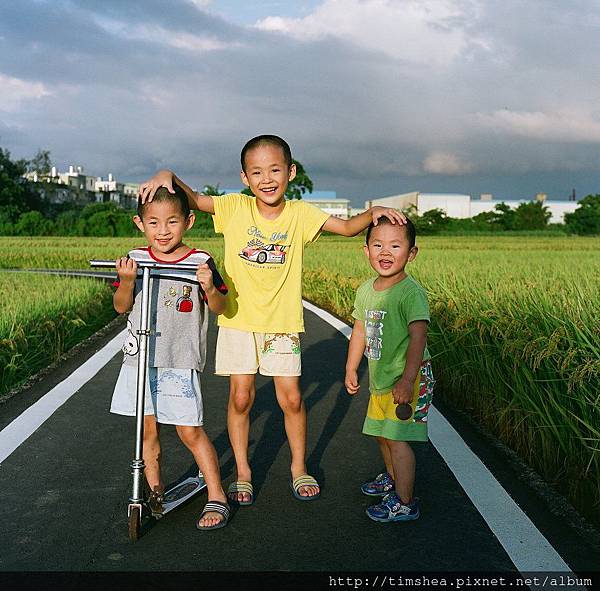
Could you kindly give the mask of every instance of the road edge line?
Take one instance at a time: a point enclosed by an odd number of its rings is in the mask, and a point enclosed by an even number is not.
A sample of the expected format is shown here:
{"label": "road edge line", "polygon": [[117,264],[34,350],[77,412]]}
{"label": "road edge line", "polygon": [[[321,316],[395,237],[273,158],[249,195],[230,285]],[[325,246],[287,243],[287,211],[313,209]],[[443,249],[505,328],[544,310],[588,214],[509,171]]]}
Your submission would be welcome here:
{"label": "road edge line", "polygon": [[38,400],[19,415],[0,432],[0,464],[7,458],[25,441],[69,399],[100,371],[121,348],[127,332],[126,329],[121,331],[91,357],[64,380],[55,386]]}
{"label": "road edge line", "polygon": [[[433,404],[429,412],[429,439],[502,546],[519,572],[563,572],[572,574],[571,569],[556,550],[511,497],[476,454],[472,451],[458,433]],[[328,312],[303,299],[303,306],[341,333],[349,340],[352,328]]]}

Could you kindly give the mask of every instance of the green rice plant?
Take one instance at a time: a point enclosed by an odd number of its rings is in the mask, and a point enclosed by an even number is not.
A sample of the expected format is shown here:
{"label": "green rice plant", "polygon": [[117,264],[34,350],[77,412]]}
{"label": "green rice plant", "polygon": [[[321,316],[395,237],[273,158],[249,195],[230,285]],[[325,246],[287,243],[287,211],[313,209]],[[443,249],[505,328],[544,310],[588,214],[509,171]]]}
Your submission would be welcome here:
{"label": "green rice plant", "polygon": [[[12,237],[0,236],[0,269],[20,268],[25,269],[54,269],[89,270],[89,259],[114,259],[124,256],[133,248],[146,245],[144,235],[132,238],[86,237]],[[189,246],[206,250],[212,254],[218,263],[222,260],[222,239],[190,237],[186,242]]]}
{"label": "green rice plant", "polygon": [[[522,456],[542,476],[570,498],[581,512],[600,524],[600,238],[563,237],[521,237],[499,236],[432,236],[417,239],[421,250],[408,271],[428,290],[432,319],[428,336],[438,383],[437,395],[464,411]],[[363,240],[324,236],[305,250],[303,295],[350,322],[356,287],[373,274],[363,253]],[[143,238],[0,238],[0,267],[86,269],[90,258],[115,258],[144,243]],[[25,341],[28,329],[22,329],[23,320],[12,319],[10,342],[2,346],[14,356],[22,353],[15,343]],[[188,244],[211,252],[222,269],[223,239],[191,239]],[[44,316],[44,321],[53,321],[60,312],[55,310]],[[110,310],[110,289],[105,304]]]}
{"label": "green rice plant", "polygon": [[4,294],[4,304],[0,312],[0,396],[23,382],[33,374],[55,361],[67,350],[108,323],[116,315],[112,307],[112,290],[107,284],[93,279],[69,278],[33,273],[12,273],[2,272],[0,276],[0,292]]}
{"label": "green rice plant", "polygon": [[[428,290],[432,319],[428,338],[439,383],[437,394],[463,410],[518,453],[546,479],[566,495],[581,512],[600,524],[600,257],[600,239],[525,238],[429,237],[419,240],[421,252],[409,270]],[[350,322],[355,288],[372,275],[359,240],[320,240],[307,251],[304,294]]]}

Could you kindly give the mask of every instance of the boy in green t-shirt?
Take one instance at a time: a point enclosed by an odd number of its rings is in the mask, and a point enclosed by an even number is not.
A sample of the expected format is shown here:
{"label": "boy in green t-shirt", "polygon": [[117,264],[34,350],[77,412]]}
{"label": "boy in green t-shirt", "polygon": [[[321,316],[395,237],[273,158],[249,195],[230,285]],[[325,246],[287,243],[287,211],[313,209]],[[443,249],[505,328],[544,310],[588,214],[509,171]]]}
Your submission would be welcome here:
{"label": "boy in green t-shirt", "polygon": [[[366,512],[371,519],[382,522],[414,520],[420,516],[418,499],[413,497],[415,474],[415,455],[408,441],[427,441],[427,416],[432,396],[434,381],[426,341],[429,313],[426,292],[416,281],[405,272],[405,265],[416,257],[418,249],[415,245],[415,227],[408,219],[406,225],[393,224],[383,216],[377,226],[370,224],[366,237],[365,253],[378,277],[367,281],[358,288],[353,313],[355,321],[349,345],[346,367],[345,384],[348,394],[355,395],[359,390],[357,369],[364,353],[368,359],[370,390],[371,394],[362,433],[376,437],[387,470],[361,486],[361,490],[365,495],[383,497],[380,503],[369,507]],[[411,416],[402,421],[396,414],[397,405],[410,405]]]}

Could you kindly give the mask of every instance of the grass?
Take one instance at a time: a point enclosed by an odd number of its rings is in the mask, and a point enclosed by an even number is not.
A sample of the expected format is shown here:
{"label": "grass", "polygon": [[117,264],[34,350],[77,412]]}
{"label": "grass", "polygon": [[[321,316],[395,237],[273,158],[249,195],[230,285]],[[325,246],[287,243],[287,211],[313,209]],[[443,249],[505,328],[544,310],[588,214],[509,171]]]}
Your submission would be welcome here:
{"label": "grass", "polygon": [[[419,240],[420,253],[409,270],[428,290],[432,315],[429,338],[438,385],[437,395],[463,410],[518,453],[546,479],[564,493],[582,513],[600,525],[600,238],[519,236],[427,236]],[[372,273],[363,254],[361,240],[325,236],[305,250],[304,295],[350,322],[355,289]],[[115,258],[144,242],[138,239],[72,238],[0,238],[0,267],[58,268],[87,269],[89,258]],[[211,251],[220,267],[222,263],[222,239],[192,239],[188,243]],[[110,312],[110,292],[93,309]],[[41,290],[49,302],[62,296],[66,286],[56,292]],[[48,320],[63,312],[48,308]],[[18,322],[28,321],[26,313],[12,328],[18,332]],[[17,299],[28,296],[26,288]]]}
{"label": "grass", "polygon": [[[421,251],[410,271],[428,290],[432,315],[429,340],[439,384],[438,394],[470,415],[518,453],[597,524],[600,519],[600,239],[571,238],[467,238],[429,237],[421,239]],[[307,250],[304,293],[350,322],[355,290],[371,273],[360,242],[333,240]]]}
{"label": "grass", "polygon": [[0,292],[4,294],[4,301],[0,315],[0,397],[8,391],[24,382],[28,377],[57,360],[64,352],[108,323],[116,314],[111,310],[112,290],[108,285],[93,279],[78,279],[28,273],[16,273],[0,272]]}

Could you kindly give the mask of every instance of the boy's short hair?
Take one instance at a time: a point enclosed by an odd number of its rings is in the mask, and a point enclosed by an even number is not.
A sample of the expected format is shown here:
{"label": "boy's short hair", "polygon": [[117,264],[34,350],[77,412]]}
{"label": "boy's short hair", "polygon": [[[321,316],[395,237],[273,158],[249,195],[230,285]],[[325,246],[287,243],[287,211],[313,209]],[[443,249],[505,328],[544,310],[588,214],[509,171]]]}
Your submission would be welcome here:
{"label": "boy's short hair", "polygon": [[[175,193],[170,193],[166,187],[160,187],[156,192],[153,198],[152,202],[172,202],[178,204],[182,214],[187,219],[191,212],[188,201],[187,196],[181,187],[174,182],[173,187]],[[138,197],[137,212],[139,217],[143,219],[145,210],[148,203],[148,200],[142,205],[141,198]]]}
{"label": "boy's short hair", "polygon": [[245,157],[247,152],[261,145],[271,145],[276,146],[282,149],[287,166],[291,168],[292,162],[292,158],[290,146],[287,142],[278,136],[265,134],[257,136],[249,140],[242,149],[241,154],[241,166],[243,171],[245,171]]}
{"label": "boy's short hair", "polygon": [[[414,225],[412,221],[408,218],[406,218],[406,223],[400,227],[406,228],[406,233],[409,245],[409,249],[410,248],[414,247],[416,243],[416,230]],[[365,242],[368,246],[368,244],[372,229],[376,226],[371,222],[367,229]],[[392,224],[391,220],[387,216],[383,216],[378,219],[378,225],[385,224]]]}

